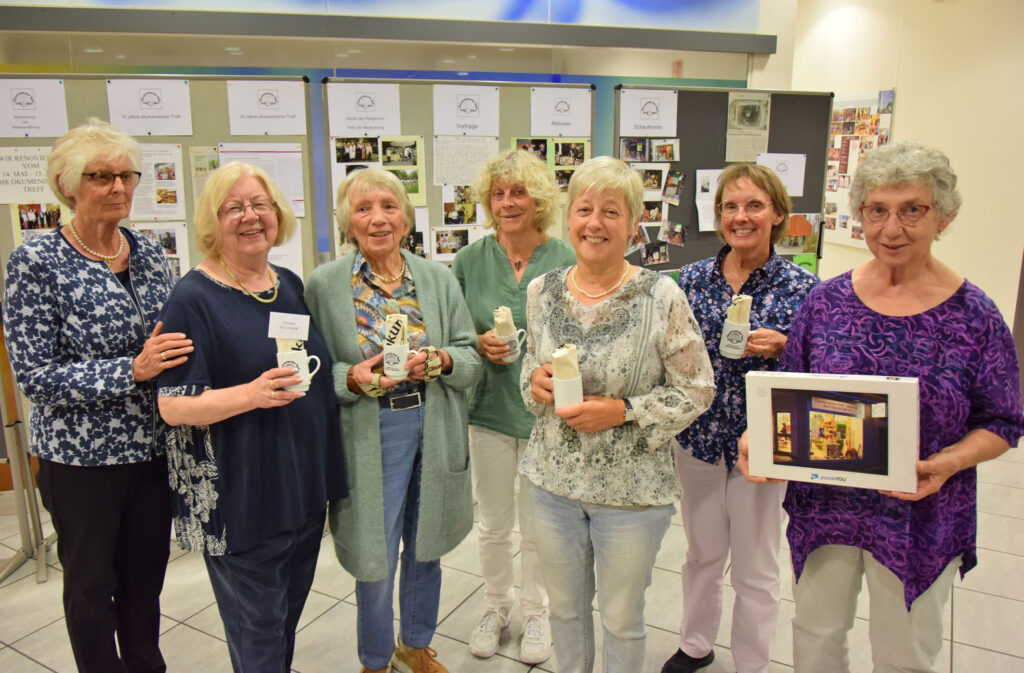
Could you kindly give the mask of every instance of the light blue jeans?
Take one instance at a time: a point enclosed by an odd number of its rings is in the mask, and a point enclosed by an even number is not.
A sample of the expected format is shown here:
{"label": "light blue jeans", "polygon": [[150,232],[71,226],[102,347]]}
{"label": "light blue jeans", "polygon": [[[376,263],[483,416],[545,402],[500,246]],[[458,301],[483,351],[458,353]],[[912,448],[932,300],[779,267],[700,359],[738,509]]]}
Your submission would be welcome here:
{"label": "light blue jeans", "polygon": [[651,582],[654,562],[674,511],[674,505],[654,506],[642,509],[628,509],[602,506],[556,495],[531,484],[528,489],[533,502],[536,543],[549,596],[552,632],[559,673],[592,673],[594,666],[595,652],[592,604],[596,590],[604,633],[604,672],[609,673],[635,673],[643,669],[646,640],[644,620],[645,591]]}
{"label": "light blue jeans", "polygon": [[436,629],[441,581],[440,559],[423,563],[415,561],[415,542],[417,532],[421,467],[421,450],[423,407],[401,411],[379,410],[382,455],[385,534],[388,564],[388,577],[378,582],[356,582],[358,653],[361,665],[372,671],[387,667],[395,648],[393,603],[394,581],[399,559],[399,543],[402,542],[400,584],[399,588],[400,628],[402,642],[410,647],[423,648],[429,645]]}

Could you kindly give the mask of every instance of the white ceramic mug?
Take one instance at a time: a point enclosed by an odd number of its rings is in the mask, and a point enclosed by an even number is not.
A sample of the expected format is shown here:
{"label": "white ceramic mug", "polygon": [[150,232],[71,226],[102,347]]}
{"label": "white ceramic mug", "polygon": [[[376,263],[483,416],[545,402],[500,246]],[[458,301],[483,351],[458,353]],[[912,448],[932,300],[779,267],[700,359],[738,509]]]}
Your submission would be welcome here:
{"label": "white ceramic mug", "polygon": [[[296,375],[303,380],[298,384],[284,388],[285,390],[294,391],[305,391],[309,389],[311,380],[320,368],[320,359],[315,355],[308,355],[305,350],[293,350],[277,353],[278,367],[294,367],[297,371]],[[315,360],[315,368],[310,369],[310,362]]]}
{"label": "white ceramic mug", "polygon": [[750,323],[734,323],[726,320],[723,325],[722,335],[719,348],[721,354],[725,357],[732,359],[737,359],[742,358],[745,352],[750,330]]}
{"label": "white ceramic mug", "polygon": [[405,380],[408,375],[408,371],[404,366],[409,357],[411,351],[406,343],[400,344],[383,345],[383,369],[385,376],[395,380]]}
{"label": "white ceramic mug", "polygon": [[521,349],[526,339],[527,334],[525,329],[519,329],[507,336],[498,336],[509,346],[510,350],[509,354],[502,358],[502,362],[509,363],[515,362],[519,358]]}

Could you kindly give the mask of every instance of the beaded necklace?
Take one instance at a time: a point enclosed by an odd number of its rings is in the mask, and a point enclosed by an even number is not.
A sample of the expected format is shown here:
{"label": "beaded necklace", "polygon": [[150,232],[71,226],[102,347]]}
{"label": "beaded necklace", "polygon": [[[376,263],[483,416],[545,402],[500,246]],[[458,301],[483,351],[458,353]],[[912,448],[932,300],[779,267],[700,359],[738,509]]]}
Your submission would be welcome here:
{"label": "beaded necklace", "polygon": [[124,234],[118,229],[120,243],[117,251],[112,255],[104,255],[93,250],[87,246],[79,235],[74,225],[74,221],[69,222],[68,227],[75,239],[84,250],[105,262],[108,266],[112,266],[114,261],[121,256],[124,249],[125,241]]}

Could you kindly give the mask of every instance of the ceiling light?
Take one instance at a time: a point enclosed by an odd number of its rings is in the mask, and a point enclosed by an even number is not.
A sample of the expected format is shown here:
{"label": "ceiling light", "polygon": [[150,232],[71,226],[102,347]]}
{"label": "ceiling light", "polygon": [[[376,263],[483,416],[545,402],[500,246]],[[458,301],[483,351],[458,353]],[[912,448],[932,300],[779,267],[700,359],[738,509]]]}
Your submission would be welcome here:
{"label": "ceiling light", "polygon": [[105,49],[93,47],[88,47],[83,49],[83,53],[96,54],[103,53]]}

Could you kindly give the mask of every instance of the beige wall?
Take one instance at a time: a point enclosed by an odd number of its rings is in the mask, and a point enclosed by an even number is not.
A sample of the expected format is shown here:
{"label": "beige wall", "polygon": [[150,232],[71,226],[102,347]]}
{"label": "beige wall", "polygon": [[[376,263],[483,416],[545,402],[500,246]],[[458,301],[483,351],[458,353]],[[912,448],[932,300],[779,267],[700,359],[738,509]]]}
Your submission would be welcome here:
{"label": "beige wall", "polygon": [[[946,152],[958,174],[964,206],[946,235],[932,248],[937,257],[976,284],[994,299],[1008,322],[1013,323],[1024,243],[1024,213],[1018,213],[1024,188],[1018,159],[1024,150],[1024,127],[1019,122],[1019,110],[1024,109],[1024,89],[1019,85],[1024,66],[1024,2],[1011,0],[800,0],[796,16],[792,85],[794,90],[830,90],[840,94],[854,94],[896,87],[893,137],[931,144]],[[869,259],[869,252],[826,243],[821,268],[823,277],[835,276]],[[769,4],[788,4],[790,0],[764,0]]]}

